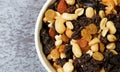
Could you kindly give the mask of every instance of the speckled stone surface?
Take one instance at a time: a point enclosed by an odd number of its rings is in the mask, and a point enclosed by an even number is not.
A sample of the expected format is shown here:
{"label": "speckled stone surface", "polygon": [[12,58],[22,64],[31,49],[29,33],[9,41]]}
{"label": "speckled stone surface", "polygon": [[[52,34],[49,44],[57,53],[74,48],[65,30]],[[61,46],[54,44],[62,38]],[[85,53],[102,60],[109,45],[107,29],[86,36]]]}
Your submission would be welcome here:
{"label": "speckled stone surface", "polygon": [[36,20],[40,10],[46,1],[47,0],[0,0],[0,72],[46,72],[45,68],[42,66],[38,58],[38,56],[36,52],[34,40],[34,32]]}

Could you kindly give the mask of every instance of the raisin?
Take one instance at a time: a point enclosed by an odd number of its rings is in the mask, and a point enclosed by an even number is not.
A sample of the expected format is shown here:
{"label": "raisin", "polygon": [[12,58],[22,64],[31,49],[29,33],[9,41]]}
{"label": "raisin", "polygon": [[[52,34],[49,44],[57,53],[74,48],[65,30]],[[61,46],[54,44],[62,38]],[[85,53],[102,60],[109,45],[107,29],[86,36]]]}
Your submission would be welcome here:
{"label": "raisin", "polygon": [[75,6],[71,6],[67,8],[66,12],[69,13],[73,13],[76,9],[76,7]]}
{"label": "raisin", "polygon": [[68,44],[65,49],[66,58],[71,59],[73,58],[72,45]]}
{"label": "raisin", "polygon": [[113,65],[120,65],[120,55],[119,54],[117,55],[113,55],[110,59],[110,63]]}
{"label": "raisin", "polygon": [[115,50],[118,52],[120,52],[120,41],[118,41],[116,42],[116,46]]}
{"label": "raisin", "polygon": [[79,22],[80,21],[74,20],[73,19],[72,23],[74,27],[73,31],[77,31],[81,26]]}
{"label": "raisin", "polygon": [[81,38],[81,33],[80,33],[82,29],[82,27],[79,28],[79,29],[72,34],[71,38],[73,39],[77,39]]}
{"label": "raisin", "polygon": [[100,16],[98,15],[94,15],[92,19],[92,22],[98,26],[99,26],[99,24],[101,20]]}
{"label": "raisin", "polygon": [[105,44],[108,44],[110,42],[106,39],[108,38],[106,37],[101,36],[100,39],[101,42]]}
{"label": "raisin", "polygon": [[62,68],[63,66],[68,60],[65,58],[62,59],[60,58],[56,60],[56,64],[61,66]]}
{"label": "raisin", "polygon": [[83,72],[83,70],[80,63],[79,64],[80,60],[79,62],[78,58],[76,58],[73,63],[75,72]]}

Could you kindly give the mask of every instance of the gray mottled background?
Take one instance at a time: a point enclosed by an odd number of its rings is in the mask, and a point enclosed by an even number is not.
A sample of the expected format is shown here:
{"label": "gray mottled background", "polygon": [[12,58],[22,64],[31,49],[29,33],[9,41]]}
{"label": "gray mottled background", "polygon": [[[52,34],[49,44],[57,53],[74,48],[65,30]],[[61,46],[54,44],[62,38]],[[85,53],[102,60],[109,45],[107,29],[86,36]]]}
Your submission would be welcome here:
{"label": "gray mottled background", "polygon": [[40,10],[44,4],[46,0],[0,0],[0,72],[46,72],[44,68],[41,64],[38,58],[38,56],[35,49],[34,36],[34,32],[36,20]]}

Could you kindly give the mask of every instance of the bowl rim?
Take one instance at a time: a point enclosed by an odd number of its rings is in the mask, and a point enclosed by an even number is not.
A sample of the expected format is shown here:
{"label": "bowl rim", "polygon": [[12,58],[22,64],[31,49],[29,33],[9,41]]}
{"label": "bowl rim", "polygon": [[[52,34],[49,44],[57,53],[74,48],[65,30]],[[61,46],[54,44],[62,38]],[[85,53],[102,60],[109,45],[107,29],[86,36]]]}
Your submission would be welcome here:
{"label": "bowl rim", "polygon": [[42,27],[42,21],[44,13],[50,4],[51,4],[57,0],[47,0],[40,11],[37,19],[35,27],[35,31],[34,35],[36,35],[34,37],[36,50],[40,61],[41,61],[41,63],[45,68],[48,72],[56,72],[52,65],[51,65],[45,56],[42,50],[42,44],[41,44],[39,35],[41,27]]}

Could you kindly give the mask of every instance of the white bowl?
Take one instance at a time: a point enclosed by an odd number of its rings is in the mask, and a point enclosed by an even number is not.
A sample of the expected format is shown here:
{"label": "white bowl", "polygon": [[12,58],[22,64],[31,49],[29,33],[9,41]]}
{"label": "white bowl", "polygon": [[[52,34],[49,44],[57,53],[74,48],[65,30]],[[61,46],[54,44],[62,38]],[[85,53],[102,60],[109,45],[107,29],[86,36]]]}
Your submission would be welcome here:
{"label": "white bowl", "polygon": [[55,0],[47,0],[40,12],[38,17],[37,20],[35,30],[35,42],[36,50],[38,54],[40,60],[42,64],[48,72],[56,72],[54,68],[53,67],[46,58],[46,57],[43,52],[42,47],[42,45],[40,41],[40,35],[39,37],[41,26],[42,28],[42,19],[46,10],[48,7],[49,6],[55,2]]}

